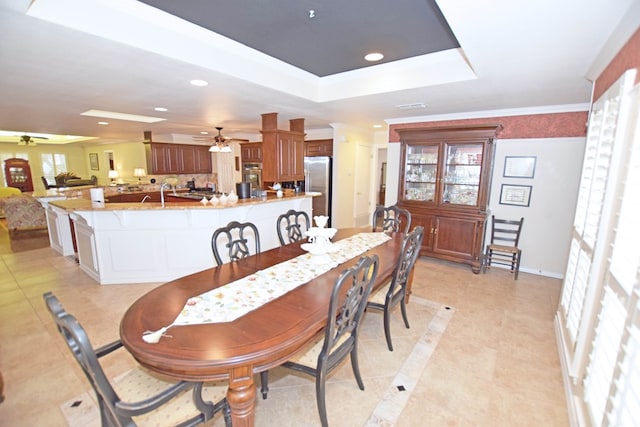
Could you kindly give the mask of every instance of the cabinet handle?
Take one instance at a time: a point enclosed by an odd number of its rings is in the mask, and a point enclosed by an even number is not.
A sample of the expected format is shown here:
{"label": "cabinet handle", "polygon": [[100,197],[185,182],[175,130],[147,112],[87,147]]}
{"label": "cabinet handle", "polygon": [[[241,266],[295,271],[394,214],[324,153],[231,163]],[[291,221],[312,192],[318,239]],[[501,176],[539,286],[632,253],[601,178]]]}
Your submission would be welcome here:
{"label": "cabinet handle", "polygon": [[437,228],[434,228],[433,230],[433,234],[436,235],[437,235]]}

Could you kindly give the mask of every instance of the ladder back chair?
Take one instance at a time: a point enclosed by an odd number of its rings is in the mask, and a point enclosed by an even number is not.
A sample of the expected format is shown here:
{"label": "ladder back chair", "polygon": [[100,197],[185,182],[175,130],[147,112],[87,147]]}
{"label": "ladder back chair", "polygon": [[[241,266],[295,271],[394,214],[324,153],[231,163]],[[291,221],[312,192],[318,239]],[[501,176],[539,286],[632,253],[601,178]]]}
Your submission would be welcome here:
{"label": "ladder back chair", "polygon": [[212,419],[217,412],[223,411],[226,427],[231,427],[231,413],[226,399],[227,383],[210,383],[206,386],[201,382],[177,381],[153,375],[140,367],[136,367],[112,384],[107,377],[99,360],[123,346],[119,340],[94,350],[85,330],[74,316],[66,312],[56,296],[48,292],[43,295],[46,305],[52,316],[59,332],[80,366],[95,392],[99,406],[102,426],[171,425],[194,426]]}
{"label": "ladder back chair", "polygon": [[211,245],[214,257],[218,265],[222,265],[225,261],[223,253],[230,262],[239,260],[248,256],[260,253],[260,241],[258,229],[255,225],[249,222],[243,223],[232,221],[225,226],[221,227],[214,231],[211,241]]}
{"label": "ladder back chair", "polygon": [[[357,350],[358,346],[358,334],[360,322],[363,316],[368,297],[377,274],[379,260],[377,255],[361,257],[356,265],[342,272],[333,287],[330,299],[327,322],[325,329],[308,349],[291,360],[286,362],[281,366],[315,377],[317,406],[322,426],[328,427],[325,398],[325,386],[327,375],[343,361],[346,357],[350,355],[352,369],[357,383],[360,390],[364,390],[364,384],[360,375]],[[268,391],[268,371],[263,371],[261,375],[261,389],[264,400]]]}
{"label": "ladder back chair", "polygon": [[408,210],[401,208],[396,205],[392,205],[387,207],[378,204],[373,214],[372,225],[372,231],[395,232],[401,231],[405,234],[409,232],[411,225],[411,214]]}
{"label": "ladder back chair", "polygon": [[524,220],[523,217],[518,220],[497,219],[492,214],[491,229],[491,238],[490,243],[486,246],[482,268],[483,274],[490,268],[492,264],[508,266],[514,275],[514,280],[517,280],[519,271],[522,252],[518,246]]}
{"label": "ladder back chair", "polygon": [[424,227],[418,226],[407,235],[403,241],[402,247],[399,258],[393,273],[392,279],[388,287],[384,287],[374,294],[371,295],[367,303],[367,310],[371,309],[383,312],[383,319],[384,331],[387,344],[389,350],[393,351],[390,329],[390,325],[391,311],[399,304],[401,308],[401,312],[406,328],[410,329],[406,308],[406,288],[411,276],[411,272],[419,255],[424,235]]}
{"label": "ladder back chair", "polygon": [[284,245],[302,240],[305,236],[305,232],[310,228],[310,219],[308,215],[305,211],[298,211],[291,209],[285,213],[280,215],[277,220],[277,233],[281,245]]}

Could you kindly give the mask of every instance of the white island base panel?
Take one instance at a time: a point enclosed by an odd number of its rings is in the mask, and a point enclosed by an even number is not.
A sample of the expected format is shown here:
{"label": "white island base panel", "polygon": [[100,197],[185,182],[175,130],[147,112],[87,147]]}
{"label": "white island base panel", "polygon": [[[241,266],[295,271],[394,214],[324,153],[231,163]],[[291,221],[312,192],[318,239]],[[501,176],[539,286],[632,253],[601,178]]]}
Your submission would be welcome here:
{"label": "white island base panel", "polygon": [[216,266],[211,247],[211,238],[214,231],[232,221],[251,222],[259,229],[261,252],[279,246],[276,228],[277,217],[290,209],[303,210],[312,216],[312,197],[297,197],[270,201],[266,203],[247,204],[215,209],[199,209],[171,208],[140,210],[86,210],[76,209],[69,214],[74,221],[79,263],[81,269],[102,285],[165,282]]}

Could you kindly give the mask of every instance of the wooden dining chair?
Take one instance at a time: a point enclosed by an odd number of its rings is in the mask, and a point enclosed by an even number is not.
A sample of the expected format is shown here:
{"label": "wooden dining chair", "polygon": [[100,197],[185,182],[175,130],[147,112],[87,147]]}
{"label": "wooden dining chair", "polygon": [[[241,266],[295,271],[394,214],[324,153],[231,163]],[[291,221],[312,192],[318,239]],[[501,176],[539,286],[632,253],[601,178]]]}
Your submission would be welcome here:
{"label": "wooden dining chair", "polygon": [[492,264],[508,266],[514,275],[514,280],[517,280],[519,272],[522,251],[518,246],[524,220],[523,216],[518,220],[497,219],[492,215],[490,243],[486,247],[483,259],[482,268],[483,274],[490,268]]}
{"label": "wooden dining chair", "polygon": [[176,381],[153,375],[140,367],[135,368],[112,384],[107,377],[100,363],[100,359],[123,346],[119,340],[94,350],[84,329],[75,317],[65,311],[57,297],[48,291],[43,297],[59,331],[93,388],[99,405],[102,426],[171,425],[192,426],[208,421],[218,412],[223,411],[226,426],[231,427],[231,413],[226,399],[227,383],[209,383],[205,385],[201,382]]}
{"label": "wooden dining chair", "polygon": [[[218,265],[222,265],[224,263],[222,254],[225,254],[229,261],[236,261],[248,256],[260,253],[260,241],[258,229],[254,224],[249,222],[243,223],[235,221],[231,221],[226,226],[216,229],[212,235],[211,244],[214,257]],[[227,248],[227,251],[222,252],[221,248]]]}
{"label": "wooden dining chair", "polygon": [[[358,334],[360,322],[362,318],[368,297],[377,274],[379,260],[377,255],[361,257],[356,265],[342,272],[333,287],[329,304],[327,324],[324,330],[310,346],[306,351],[298,355],[295,359],[286,362],[281,366],[316,377],[316,397],[318,410],[322,426],[328,426],[325,398],[325,386],[327,375],[343,361],[350,354],[352,369],[360,390],[364,390],[364,384],[360,374],[358,360]],[[264,400],[268,391],[268,371],[261,372],[261,389]]]}
{"label": "wooden dining chair", "polygon": [[298,211],[291,209],[285,213],[280,215],[277,219],[277,233],[281,246],[304,239],[305,233],[310,228],[310,219],[308,215],[305,211]]}
{"label": "wooden dining chair", "polygon": [[406,329],[410,329],[406,308],[406,291],[412,270],[419,255],[424,235],[424,228],[421,226],[417,226],[404,238],[400,254],[392,276],[389,286],[382,287],[379,291],[370,296],[366,306],[366,310],[377,310],[383,312],[383,322],[385,337],[389,351],[393,351],[390,327],[391,312],[399,304]]}
{"label": "wooden dining chair", "polygon": [[393,205],[386,207],[382,205],[378,205],[373,213],[372,226],[372,231],[395,232],[403,231],[405,234],[409,232],[411,225],[411,213],[407,210],[396,205]]}
{"label": "wooden dining chair", "polygon": [[52,186],[44,176],[41,176],[41,179],[43,183],[45,190],[47,190],[54,187],[55,186]]}

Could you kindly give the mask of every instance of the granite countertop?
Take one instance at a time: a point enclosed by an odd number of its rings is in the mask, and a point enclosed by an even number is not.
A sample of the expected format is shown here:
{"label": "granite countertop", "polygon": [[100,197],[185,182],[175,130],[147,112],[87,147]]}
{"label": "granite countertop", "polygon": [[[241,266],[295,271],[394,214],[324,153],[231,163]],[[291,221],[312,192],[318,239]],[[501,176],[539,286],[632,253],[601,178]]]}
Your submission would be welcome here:
{"label": "granite countertop", "polygon": [[165,208],[158,202],[110,203],[100,204],[92,203],[89,199],[79,198],[72,198],[64,200],[55,200],[48,203],[52,205],[68,211],[82,210],[109,211],[136,210],[182,210],[205,209],[223,209],[251,205],[255,205],[308,197],[313,197],[316,193],[300,193],[298,194],[288,195],[282,198],[270,195],[264,198],[239,199],[237,203],[224,205],[220,204],[216,205],[207,204],[205,205],[198,201],[176,202],[165,202]]}
{"label": "granite countertop", "polygon": [[66,187],[57,188],[53,188],[46,190],[39,190],[24,194],[28,194],[36,198],[54,198],[67,197],[65,198],[81,197],[84,193],[88,194],[90,189],[96,187],[92,185],[86,185],[88,186]]}

